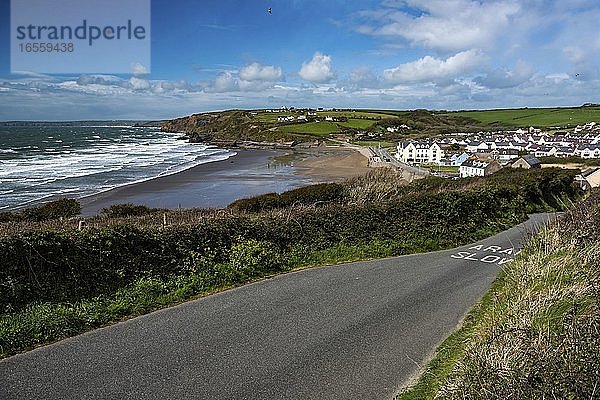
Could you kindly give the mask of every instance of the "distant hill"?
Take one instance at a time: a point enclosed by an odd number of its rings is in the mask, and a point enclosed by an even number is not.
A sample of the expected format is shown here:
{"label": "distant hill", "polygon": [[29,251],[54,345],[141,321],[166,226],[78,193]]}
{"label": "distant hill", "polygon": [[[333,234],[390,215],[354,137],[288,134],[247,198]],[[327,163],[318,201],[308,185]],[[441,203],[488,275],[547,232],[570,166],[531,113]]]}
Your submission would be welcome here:
{"label": "distant hill", "polygon": [[430,137],[435,135],[460,132],[500,131],[532,126],[553,129],[565,129],[589,122],[600,121],[600,106],[593,104],[587,104],[581,107],[567,108],[528,108],[518,109],[450,111],[433,111],[421,109],[406,111],[384,110],[353,110],[347,109],[319,110],[301,109],[279,110],[233,110],[196,114],[163,122],[161,126],[163,131],[183,133],[193,142],[235,142],[242,141],[290,143],[322,141],[330,139],[357,141],[380,141],[393,142],[410,138]]}
{"label": "distant hill", "polygon": [[580,107],[558,108],[531,108],[509,109],[481,110],[472,110],[466,111],[448,112],[443,115],[450,116],[459,116],[471,118],[485,124],[496,124],[514,127],[522,127],[533,126],[543,128],[571,128],[577,125],[584,124],[590,122],[600,122],[600,105],[588,103]]}
{"label": "distant hill", "polygon": [[[374,138],[381,140],[397,141],[409,137],[423,137],[452,132],[475,132],[483,130],[504,128],[499,124],[484,124],[474,118],[425,110],[402,111],[346,110],[321,111],[297,109],[284,111],[250,110],[233,110],[196,114],[164,122],[161,127],[163,131],[183,133],[193,142],[244,141],[271,142],[311,142],[317,140]],[[398,131],[388,132],[387,127],[405,127]]]}
{"label": "distant hill", "polygon": [[196,114],[168,121],[162,124],[161,129],[166,132],[176,132],[186,134],[192,142],[233,141],[292,141],[302,137],[303,136],[285,132],[278,132],[276,129],[276,124],[262,120],[253,115],[251,111],[239,110],[230,110],[228,111]]}

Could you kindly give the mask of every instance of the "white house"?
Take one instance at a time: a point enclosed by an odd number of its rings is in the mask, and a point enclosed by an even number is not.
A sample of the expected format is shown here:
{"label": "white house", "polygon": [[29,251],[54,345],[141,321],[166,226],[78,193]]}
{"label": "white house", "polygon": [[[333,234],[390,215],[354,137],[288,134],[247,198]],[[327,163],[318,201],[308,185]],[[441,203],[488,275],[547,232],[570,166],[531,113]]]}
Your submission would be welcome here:
{"label": "white house", "polygon": [[400,142],[397,147],[397,153],[396,155],[397,159],[404,163],[411,164],[439,164],[444,157],[444,151],[438,143],[425,141],[421,142],[417,141],[411,141],[409,142]]}
{"label": "white house", "polygon": [[581,188],[585,190],[590,190],[588,189],[599,187],[600,185],[600,168],[591,168],[583,172],[574,179],[578,182]]}
{"label": "white house", "polygon": [[582,158],[600,158],[600,145],[595,145],[587,144],[585,145],[580,146],[574,151],[575,155],[576,155]]}
{"label": "white house", "polygon": [[497,149],[496,151],[495,149],[496,158],[502,162],[506,162],[519,157],[519,153],[518,150],[512,149]]}
{"label": "white house", "polygon": [[477,176],[486,176],[491,174],[501,169],[501,166],[494,160],[468,159],[462,163],[459,169],[459,174],[461,178]]}
{"label": "white house", "polygon": [[456,153],[451,156],[449,160],[451,166],[459,166],[464,162],[469,159],[469,155],[464,152],[460,154]]}
{"label": "white house", "polygon": [[473,153],[480,152],[484,152],[491,149],[490,148],[490,147],[486,142],[482,141],[475,141],[467,144],[466,149],[468,151]]}

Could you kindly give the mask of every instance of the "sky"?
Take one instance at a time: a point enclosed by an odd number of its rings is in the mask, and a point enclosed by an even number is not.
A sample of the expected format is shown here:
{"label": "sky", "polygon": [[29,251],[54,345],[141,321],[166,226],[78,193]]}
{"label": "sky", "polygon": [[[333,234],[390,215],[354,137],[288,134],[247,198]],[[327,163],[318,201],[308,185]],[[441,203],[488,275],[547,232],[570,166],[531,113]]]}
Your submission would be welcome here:
{"label": "sky", "polygon": [[600,2],[596,0],[287,0],[151,0],[151,64],[124,74],[88,73],[48,74],[23,71],[14,74],[10,70],[10,1],[0,0],[0,120],[160,119],[177,117],[199,112],[237,108],[316,107],[453,110],[528,107],[576,106],[586,103],[600,103]]}

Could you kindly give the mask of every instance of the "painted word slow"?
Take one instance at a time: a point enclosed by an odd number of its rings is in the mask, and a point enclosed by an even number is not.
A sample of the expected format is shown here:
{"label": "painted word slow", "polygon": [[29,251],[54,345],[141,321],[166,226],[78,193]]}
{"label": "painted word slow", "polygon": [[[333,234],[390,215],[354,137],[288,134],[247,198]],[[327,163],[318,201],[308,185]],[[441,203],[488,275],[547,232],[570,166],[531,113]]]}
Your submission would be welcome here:
{"label": "painted word slow", "polygon": [[457,259],[461,259],[486,263],[502,265],[512,261],[513,257],[517,255],[520,251],[515,252],[515,251],[512,247],[504,249],[500,246],[490,246],[484,247],[484,245],[476,245],[469,248],[468,251],[462,251],[451,255],[452,258]]}

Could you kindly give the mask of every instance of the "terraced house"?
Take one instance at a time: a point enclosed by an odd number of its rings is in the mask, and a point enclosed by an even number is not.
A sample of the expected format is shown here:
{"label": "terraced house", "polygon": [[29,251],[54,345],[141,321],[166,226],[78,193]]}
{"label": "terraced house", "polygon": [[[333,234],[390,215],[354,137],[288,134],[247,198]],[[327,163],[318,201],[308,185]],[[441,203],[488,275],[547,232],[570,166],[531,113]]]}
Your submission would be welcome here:
{"label": "terraced house", "polygon": [[501,169],[502,168],[499,163],[493,160],[469,159],[462,163],[459,170],[459,174],[461,178],[477,176],[486,176],[491,174]]}
{"label": "terraced house", "polygon": [[444,150],[441,145],[436,142],[424,141],[407,141],[398,143],[396,158],[403,163],[412,164],[440,164],[440,161],[444,158],[445,154]]}

